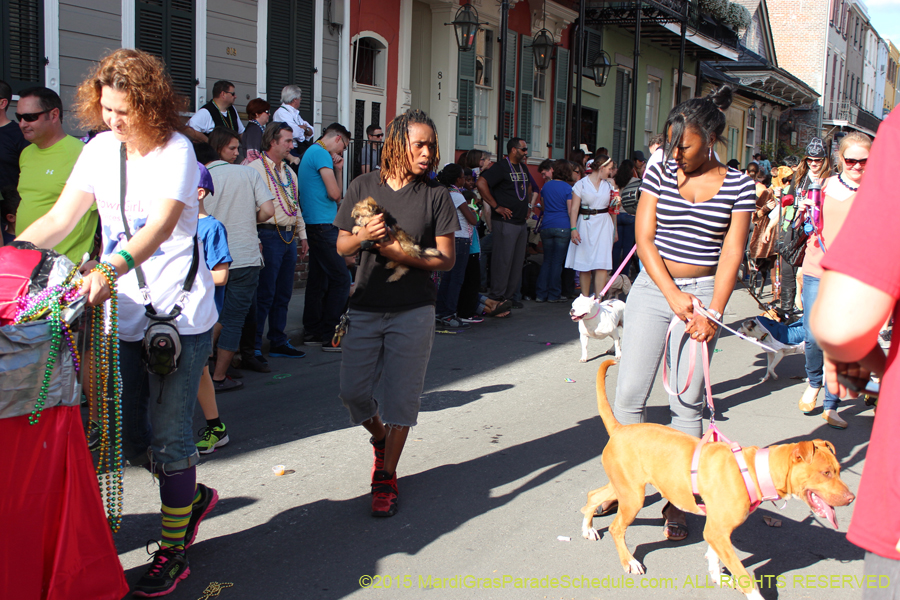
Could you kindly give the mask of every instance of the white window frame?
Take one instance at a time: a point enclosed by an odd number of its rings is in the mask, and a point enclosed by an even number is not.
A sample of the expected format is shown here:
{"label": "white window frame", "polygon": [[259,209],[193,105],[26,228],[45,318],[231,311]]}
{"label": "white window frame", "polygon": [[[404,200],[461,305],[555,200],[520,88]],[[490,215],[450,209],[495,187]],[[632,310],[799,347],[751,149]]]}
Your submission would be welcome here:
{"label": "white window frame", "polygon": [[[649,147],[649,140],[656,132],[659,121],[659,114],[662,82],[661,78],[652,75],[648,75],[647,80],[647,88],[645,106],[644,141],[644,147]],[[651,98],[651,84],[655,84],[655,98]]]}
{"label": "white window frame", "polygon": [[546,100],[534,98],[533,102],[532,123],[532,138],[530,150],[530,155],[534,157],[544,157],[546,152],[548,151],[542,137],[544,114],[544,110],[546,106]]}
{"label": "white window frame", "polygon": [[[493,71],[494,65],[494,44],[495,40],[494,31],[490,29],[479,29],[476,37],[475,48],[472,50],[476,52],[476,74],[475,81],[476,87],[480,87],[493,89],[494,75]],[[487,83],[480,83],[478,80],[478,67],[479,61],[484,65],[483,74],[483,79],[488,79]],[[486,52],[478,53],[479,40],[483,46]],[[487,44],[486,39],[489,32],[491,36],[491,41]]]}

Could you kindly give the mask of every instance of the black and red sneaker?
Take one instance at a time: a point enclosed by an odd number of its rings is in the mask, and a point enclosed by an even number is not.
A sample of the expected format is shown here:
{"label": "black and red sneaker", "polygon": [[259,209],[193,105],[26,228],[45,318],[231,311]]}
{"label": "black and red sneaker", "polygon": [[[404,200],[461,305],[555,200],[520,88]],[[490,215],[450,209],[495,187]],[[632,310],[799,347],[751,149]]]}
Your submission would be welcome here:
{"label": "black and red sneaker", "polygon": [[374,472],[372,479],[372,516],[377,517],[391,517],[397,512],[398,504],[398,493],[396,473],[390,474],[383,470],[379,470]]}
{"label": "black and red sneaker", "polygon": [[375,442],[373,437],[370,438],[370,443],[373,447],[373,451],[374,457],[372,474],[373,482],[375,472],[384,469],[385,447],[386,437],[379,442]]}

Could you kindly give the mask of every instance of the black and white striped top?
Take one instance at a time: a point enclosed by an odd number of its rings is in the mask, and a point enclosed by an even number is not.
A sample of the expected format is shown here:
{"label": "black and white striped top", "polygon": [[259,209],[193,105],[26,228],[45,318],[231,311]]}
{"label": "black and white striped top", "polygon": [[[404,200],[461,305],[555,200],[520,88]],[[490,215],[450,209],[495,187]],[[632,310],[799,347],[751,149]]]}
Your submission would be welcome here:
{"label": "black and white striped top", "polygon": [[698,204],[693,204],[684,199],[678,191],[676,161],[669,161],[667,165],[662,162],[655,164],[645,173],[641,190],[659,198],[656,206],[657,224],[655,244],[663,258],[681,263],[705,266],[716,266],[725,235],[730,224],[732,212],[752,212],[756,210],[756,194],[755,185],[751,179],[737,170],[729,168],[722,186],[717,194],[709,200]]}

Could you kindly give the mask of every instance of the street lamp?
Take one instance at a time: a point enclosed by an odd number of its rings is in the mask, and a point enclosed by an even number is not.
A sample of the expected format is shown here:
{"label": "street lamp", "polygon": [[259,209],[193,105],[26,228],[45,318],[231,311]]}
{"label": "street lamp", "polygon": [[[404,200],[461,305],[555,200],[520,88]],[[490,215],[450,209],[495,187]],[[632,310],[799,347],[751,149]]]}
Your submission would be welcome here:
{"label": "street lamp", "polygon": [[454,27],[459,51],[465,52],[471,50],[474,46],[477,32],[480,25],[477,11],[469,4],[465,4],[460,7],[456,14],[454,21],[451,23]]}
{"label": "street lamp", "polygon": [[602,87],[606,84],[612,64],[609,56],[606,51],[601,51],[591,66],[596,87]]}
{"label": "street lamp", "polygon": [[542,71],[548,68],[554,56],[555,44],[548,30],[543,29],[538,32],[531,45],[534,55],[535,65],[537,69]]}

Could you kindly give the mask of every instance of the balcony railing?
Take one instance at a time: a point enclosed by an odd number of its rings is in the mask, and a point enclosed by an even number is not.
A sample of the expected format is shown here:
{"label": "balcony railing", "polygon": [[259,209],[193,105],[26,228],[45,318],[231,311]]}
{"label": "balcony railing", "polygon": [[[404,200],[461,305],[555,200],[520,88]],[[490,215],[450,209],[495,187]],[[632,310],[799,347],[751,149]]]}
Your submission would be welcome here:
{"label": "balcony railing", "polygon": [[824,120],[833,121],[845,121],[852,125],[864,128],[874,132],[878,129],[881,121],[878,117],[862,108],[854,102],[848,101],[829,102],[823,115]]}
{"label": "balcony railing", "polygon": [[344,168],[345,172],[349,175],[349,181],[362,174],[362,169],[364,165],[368,165],[371,171],[380,164],[381,154],[383,143],[381,142],[371,141],[366,138],[360,139],[352,139],[345,155],[345,159],[347,163]]}

